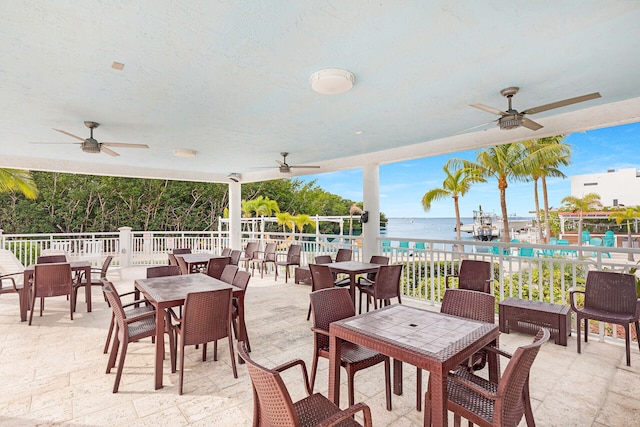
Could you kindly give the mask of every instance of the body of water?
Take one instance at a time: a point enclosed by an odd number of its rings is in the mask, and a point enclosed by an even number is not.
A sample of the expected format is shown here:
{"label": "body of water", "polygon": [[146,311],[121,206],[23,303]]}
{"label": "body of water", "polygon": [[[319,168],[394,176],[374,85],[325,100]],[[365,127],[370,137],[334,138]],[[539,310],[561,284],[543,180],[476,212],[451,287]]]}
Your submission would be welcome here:
{"label": "body of water", "polygon": [[[386,230],[381,230],[380,236],[390,236],[394,238],[428,239],[441,240],[456,240],[456,234],[455,230],[456,222],[455,218],[388,218]],[[461,232],[461,236],[462,240],[474,240],[470,233]],[[470,217],[461,218],[462,224],[472,224],[474,219]]]}

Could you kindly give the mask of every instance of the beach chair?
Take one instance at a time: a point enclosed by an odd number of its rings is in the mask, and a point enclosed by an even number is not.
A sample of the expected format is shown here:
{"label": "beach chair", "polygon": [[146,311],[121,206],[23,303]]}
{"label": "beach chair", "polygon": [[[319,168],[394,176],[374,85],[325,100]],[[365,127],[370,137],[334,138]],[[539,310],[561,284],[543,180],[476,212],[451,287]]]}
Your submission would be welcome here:
{"label": "beach chair", "polygon": [[397,251],[398,254],[405,253],[409,253],[409,242],[407,241],[400,241],[399,244]]}
{"label": "beach chair", "polygon": [[[595,237],[590,239],[590,246],[595,246],[600,247],[604,246],[603,244],[603,240],[604,239]],[[602,256],[607,255],[609,259],[610,258],[611,258],[610,252],[603,252],[605,251],[601,252]],[[593,251],[592,256],[596,257],[598,252],[594,252]]]}
{"label": "beach chair", "polygon": [[[560,255],[569,255],[575,257],[577,257],[577,251],[573,250],[565,249],[561,249],[560,251]],[[557,245],[560,246],[569,246],[570,244],[568,240],[564,239],[558,239],[557,241]]]}
{"label": "beach chair", "polygon": [[391,242],[387,240],[383,240],[382,243],[382,251],[383,253],[387,252],[391,252]]}
{"label": "beach chair", "polygon": [[587,230],[583,230],[581,236],[581,240],[583,244],[588,243],[590,244],[591,237],[590,236],[590,232]]}

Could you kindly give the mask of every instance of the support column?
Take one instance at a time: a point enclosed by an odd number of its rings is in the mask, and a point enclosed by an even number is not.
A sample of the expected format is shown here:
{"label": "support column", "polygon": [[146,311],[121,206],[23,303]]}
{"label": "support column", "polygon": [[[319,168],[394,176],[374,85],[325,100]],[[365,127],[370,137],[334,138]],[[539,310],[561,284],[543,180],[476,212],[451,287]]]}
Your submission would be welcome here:
{"label": "support column", "polygon": [[132,227],[118,227],[119,233],[119,246],[120,250],[119,259],[119,267],[127,267],[131,266],[132,258],[132,254],[131,250],[132,244]]}
{"label": "support column", "polygon": [[231,182],[229,185],[229,225],[230,247],[234,250],[241,250],[241,184],[238,182]]}
{"label": "support column", "polygon": [[362,261],[368,262],[371,256],[378,254],[378,246],[377,241],[380,231],[379,176],[379,164],[369,164],[364,166],[363,171],[363,200],[364,210],[368,212],[368,222],[363,224],[363,250]]}

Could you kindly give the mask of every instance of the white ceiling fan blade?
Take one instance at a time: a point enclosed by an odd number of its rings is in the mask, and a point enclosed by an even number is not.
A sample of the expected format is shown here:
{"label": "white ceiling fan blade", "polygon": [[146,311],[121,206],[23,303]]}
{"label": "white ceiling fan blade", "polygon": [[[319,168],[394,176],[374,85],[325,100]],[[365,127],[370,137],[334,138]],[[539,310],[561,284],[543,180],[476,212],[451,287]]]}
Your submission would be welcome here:
{"label": "white ceiling fan blade", "polygon": [[30,144],[54,144],[58,145],[63,144],[80,144],[82,143],[68,142],[30,142]]}
{"label": "white ceiling fan blade", "polygon": [[600,98],[601,96],[599,92],[589,94],[556,102],[535,107],[522,111],[523,114],[533,114],[553,109],[586,101],[588,100]]}
{"label": "white ceiling fan blade", "polygon": [[101,144],[100,151],[115,157],[119,156],[119,154],[112,150],[108,148]]}
{"label": "white ceiling fan blade", "polygon": [[289,168],[320,168],[320,166],[302,165],[296,165],[292,166],[289,166]]}
{"label": "white ceiling fan blade", "polygon": [[134,144],[128,143],[108,142],[104,142],[100,143],[104,146],[121,147],[137,148],[141,148],[148,149],[149,147],[148,145],[144,144]]}
{"label": "white ceiling fan blade", "polygon": [[86,139],[75,135],[63,130],[57,129],[54,128],[53,130],[57,131],[64,134],[76,139],[81,140],[79,141],[83,141]]}
{"label": "white ceiling fan blade", "polygon": [[543,126],[538,123],[531,120],[525,117],[523,117],[523,121],[522,126],[523,126],[534,131],[535,131],[543,127]]}
{"label": "white ceiling fan blade", "polygon": [[454,135],[456,135],[464,133],[468,131],[480,128],[494,123],[498,120],[494,120],[494,121],[487,122],[482,124],[465,129],[455,133]]}
{"label": "white ceiling fan blade", "polygon": [[286,165],[287,164],[279,160],[276,160],[276,161],[279,165],[281,167],[289,167]]}
{"label": "white ceiling fan blade", "polygon": [[468,104],[471,106],[490,113],[498,115],[505,116],[509,114],[505,112],[498,109],[481,104]]}

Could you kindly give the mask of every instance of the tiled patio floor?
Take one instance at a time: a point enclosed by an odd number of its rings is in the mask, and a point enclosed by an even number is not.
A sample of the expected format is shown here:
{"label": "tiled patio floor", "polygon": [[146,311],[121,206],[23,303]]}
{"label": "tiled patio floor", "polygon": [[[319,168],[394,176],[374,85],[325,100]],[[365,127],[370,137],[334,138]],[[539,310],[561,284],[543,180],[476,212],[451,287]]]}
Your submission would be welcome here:
{"label": "tiled patio floor", "polygon": [[[177,390],[178,374],[170,374],[169,361],[165,361],[164,389],[153,390],[153,347],[149,340],[130,344],[119,393],[111,394],[115,372],[105,374],[107,357],[102,350],[111,312],[95,288],[93,313],[86,313],[86,306],[81,301],[73,322],[69,320],[67,301],[63,298],[47,298],[44,317],[34,317],[32,326],[19,322],[17,295],[0,296],[0,426],[39,426],[58,425],[87,426],[166,425],[251,426],[253,404],[250,381],[244,366],[238,365],[239,379],[233,379],[226,340],[219,341],[217,363],[210,356],[205,363],[200,361],[201,350],[188,349],[183,396],[179,396]],[[576,353],[574,335],[566,348],[549,343],[544,345],[532,369],[531,386],[535,419],[538,426],[635,426],[640,418],[640,356],[637,346],[632,348],[632,367],[625,367],[624,347],[591,340],[584,346],[582,356]],[[307,316],[309,286],[274,281],[272,274],[261,281],[258,276],[251,279],[247,296],[247,324],[255,360],[267,366],[273,366],[295,358],[302,358],[311,368],[312,336]],[[356,401],[364,401],[372,408],[374,426],[421,426],[423,413],[415,411],[415,369],[405,366],[404,396],[393,395],[393,412],[384,409],[383,366],[364,370],[356,376]],[[121,291],[132,289],[133,280],[144,275],[144,268],[130,268],[110,275]],[[532,341],[530,336],[513,333],[501,336],[501,345],[510,350]],[[298,371],[285,377],[295,401],[304,395]],[[327,360],[321,360],[315,390],[327,395]],[[346,398],[346,382],[342,396]],[[80,292],[79,302],[85,298]]]}

